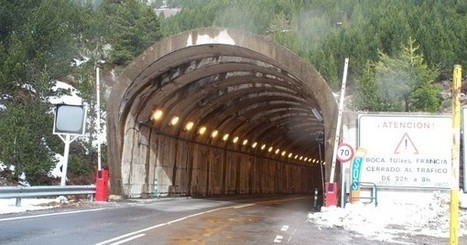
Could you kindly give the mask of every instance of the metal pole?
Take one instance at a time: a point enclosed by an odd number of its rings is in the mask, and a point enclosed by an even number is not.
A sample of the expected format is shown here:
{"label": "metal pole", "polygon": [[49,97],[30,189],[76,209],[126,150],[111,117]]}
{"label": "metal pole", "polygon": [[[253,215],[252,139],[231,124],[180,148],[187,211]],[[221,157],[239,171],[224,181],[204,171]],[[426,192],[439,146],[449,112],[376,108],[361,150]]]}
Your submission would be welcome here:
{"label": "metal pole", "polygon": [[343,162],[341,162],[341,207],[345,207],[345,203],[344,205],[345,200],[345,196],[346,192],[344,184],[345,180],[345,169],[346,171],[345,163]]}
{"label": "metal pole", "polygon": [[319,146],[319,151],[320,167],[321,176],[322,188],[323,195],[324,197],[325,187],[324,173],[323,168],[322,153],[321,146],[322,148],[321,143],[322,145],[321,141],[318,146]]}
{"label": "metal pole", "polygon": [[96,67],[96,97],[97,117],[97,132],[98,152],[98,170],[100,171],[102,167],[101,160],[101,122],[100,103],[100,72],[99,67]]}
{"label": "metal pole", "polygon": [[64,159],[62,167],[61,186],[65,186],[66,184],[67,167],[68,163],[69,153],[69,149],[71,141],[70,138],[72,137],[68,134],[66,134],[65,137],[65,139],[63,140],[65,144],[64,153]]}
{"label": "metal pole", "polygon": [[70,145],[74,140],[78,138],[78,136],[77,136],[73,138],[72,137],[70,134],[65,134],[65,137],[61,136],[63,135],[58,135],[65,145],[64,152],[64,158],[62,167],[61,186],[65,186],[66,184],[67,167],[68,165],[69,151]]}
{"label": "metal pole", "polygon": [[462,113],[463,111],[462,119],[463,117],[463,127],[462,125],[463,131],[463,140],[464,144],[463,151],[463,191],[465,193],[467,193],[467,165],[466,161],[467,157],[467,129],[467,108],[463,108]]}
{"label": "metal pole", "polygon": [[343,76],[340,95],[339,103],[338,114],[336,129],[334,144],[330,174],[330,184],[334,183],[334,179],[336,163],[336,159],[337,151],[339,140],[342,117],[343,108],[344,102],[345,91],[347,76],[349,58],[345,58],[345,62]]}
{"label": "metal pole", "polygon": [[460,104],[461,82],[461,77],[462,69],[460,65],[455,65],[453,72],[452,99],[452,131],[453,135],[452,156],[452,177],[450,195],[450,227],[449,244],[454,245],[458,245],[458,238],[459,222],[458,218],[459,212],[459,165],[460,121]]}

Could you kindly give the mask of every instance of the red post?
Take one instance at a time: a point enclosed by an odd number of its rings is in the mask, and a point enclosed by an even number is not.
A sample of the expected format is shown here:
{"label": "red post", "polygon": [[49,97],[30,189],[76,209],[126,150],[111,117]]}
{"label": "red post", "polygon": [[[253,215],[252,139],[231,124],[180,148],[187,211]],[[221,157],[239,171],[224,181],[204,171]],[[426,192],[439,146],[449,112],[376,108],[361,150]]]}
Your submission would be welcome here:
{"label": "red post", "polygon": [[108,185],[109,173],[107,169],[97,170],[96,182],[96,186],[95,201],[101,201],[106,202],[108,197]]}
{"label": "red post", "polygon": [[336,187],[337,187],[336,183],[332,183],[326,182],[325,185],[325,206],[328,207],[333,206],[337,206],[337,192]]}

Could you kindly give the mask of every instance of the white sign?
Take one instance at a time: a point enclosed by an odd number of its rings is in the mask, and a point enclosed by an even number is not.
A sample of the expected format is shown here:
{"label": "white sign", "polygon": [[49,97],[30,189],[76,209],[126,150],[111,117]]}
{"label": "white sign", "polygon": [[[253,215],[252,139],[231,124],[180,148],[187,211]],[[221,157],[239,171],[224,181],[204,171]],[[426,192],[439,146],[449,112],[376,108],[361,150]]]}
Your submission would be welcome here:
{"label": "white sign", "polygon": [[339,160],[341,162],[346,162],[351,160],[353,156],[354,152],[353,148],[350,145],[343,143],[339,145],[337,151],[337,160]]}
{"label": "white sign", "polygon": [[378,186],[403,187],[450,188],[451,175],[452,120],[450,116],[395,114],[361,114],[358,119],[359,135],[358,146],[367,148],[367,153],[362,170],[360,182],[373,182]]}
{"label": "white sign", "polygon": [[66,134],[83,135],[85,131],[86,113],[86,108],[81,105],[77,105],[57,104],[55,111],[55,116],[53,132],[55,134]]}

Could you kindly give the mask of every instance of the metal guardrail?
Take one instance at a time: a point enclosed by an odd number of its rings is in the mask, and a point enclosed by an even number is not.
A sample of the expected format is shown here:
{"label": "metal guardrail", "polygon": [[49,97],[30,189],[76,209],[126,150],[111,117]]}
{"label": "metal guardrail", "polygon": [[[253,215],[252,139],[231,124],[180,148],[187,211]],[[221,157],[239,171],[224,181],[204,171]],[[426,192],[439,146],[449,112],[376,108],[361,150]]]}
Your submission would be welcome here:
{"label": "metal guardrail", "polygon": [[91,195],[95,194],[96,190],[96,186],[92,185],[74,185],[70,186],[36,186],[26,187],[22,186],[12,187],[0,187],[0,199],[9,198],[16,198],[16,206],[21,206],[21,198],[38,197],[54,196],[77,195]]}

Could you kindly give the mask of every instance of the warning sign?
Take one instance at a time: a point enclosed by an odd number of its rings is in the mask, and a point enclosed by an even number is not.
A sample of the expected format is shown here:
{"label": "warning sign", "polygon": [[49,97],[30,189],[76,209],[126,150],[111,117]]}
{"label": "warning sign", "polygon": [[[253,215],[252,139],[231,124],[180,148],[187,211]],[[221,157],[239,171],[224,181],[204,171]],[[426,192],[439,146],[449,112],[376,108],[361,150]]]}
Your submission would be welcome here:
{"label": "warning sign", "polygon": [[396,154],[402,154],[406,153],[411,154],[417,154],[419,153],[416,147],[411,139],[407,133],[405,133],[401,139],[394,152]]}
{"label": "warning sign", "polygon": [[358,147],[366,147],[367,153],[361,171],[360,181],[367,182],[372,182],[379,186],[395,187],[432,188],[450,188],[451,164],[452,124],[450,116],[434,115],[384,114],[360,114],[358,120],[358,128],[359,132]]}

